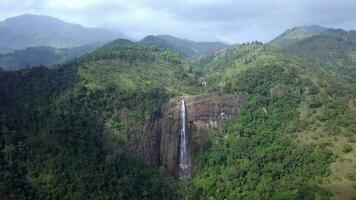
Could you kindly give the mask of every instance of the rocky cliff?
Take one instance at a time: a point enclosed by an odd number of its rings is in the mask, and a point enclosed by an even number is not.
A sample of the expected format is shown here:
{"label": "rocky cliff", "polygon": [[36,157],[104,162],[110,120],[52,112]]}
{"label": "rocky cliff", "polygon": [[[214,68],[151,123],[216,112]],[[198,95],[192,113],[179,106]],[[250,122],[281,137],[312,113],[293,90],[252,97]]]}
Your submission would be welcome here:
{"label": "rocky cliff", "polygon": [[[144,159],[159,166],[161,166],[168,170],[174,177],[178,176],[179,157],[180,111],[180,102],[181,98],[184,98],[186,103],[188,126],[189,142],[188,150],[191,155],[195,154],[199,148],[199,144],[196,140],[197,134],[206,133],[208,129],[213,128],[219,130],[221,129],[223,124],[231,119],[239,116],[240,110],[246,103],[246,99],[245,95],[227,95],[221,96],[209,93],[200,95],[176,97],[172,99],[165,105],[161,109],[160,115],[155,117],[147,126],[143,138],[135,143],[128,146],[128,151],[135,154]],[[194,160],[190,162],[194,165]]]}

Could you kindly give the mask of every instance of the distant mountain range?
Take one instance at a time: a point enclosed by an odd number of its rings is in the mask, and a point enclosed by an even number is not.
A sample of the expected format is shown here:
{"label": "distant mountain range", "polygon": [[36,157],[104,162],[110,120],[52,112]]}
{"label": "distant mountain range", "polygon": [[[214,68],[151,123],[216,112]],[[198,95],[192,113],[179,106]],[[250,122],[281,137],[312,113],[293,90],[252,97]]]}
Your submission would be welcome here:
{"label": "distant mountain range", "polygon": [[[59,19],[49,16],[25,14],[20,16],[6,19],[0,23],[0,55],[0,68],[7,70],[16,70],[41,65],[49,67],[56,64],[60,64],[91,51],[103,44],[119,39],[128,39],[125,35],[120,32],[99,28],[86,28],[80,25],[68,23]],[[159,47],[169,49],[180,54],[186,58],[190,58],[229,47],[229,45],[219,42],[196,42],[189,40],[177,38],[169,35],[158,35],[156,36],[150,35],[138,42],[139,44]]]}
{"label": "distant mountain range", "polygon": [[58,64],[62,64],[69,60],[74,58],[79,57],[96,49],[101,44],[92,44],[90,45],[86,45],[78,47],[70,48],[57,48],[45,46],[33,47],[28,47],[22,50],[17,50],[11,53],[3,54],[5,55],[0,55],[0,68],[9,71],[16,70],[38,66],[42,66],[51,67]]}
{"label": "distant mountain range", "polygon": [[182,39],[178,38],[168,35],[158,35],[156,36],[150,35],[141,40],[140,43],[145,44],[152,45],[156,45],[162,48],[167,48],[179,53],[184,57],[195,57],[206,53],[213,52],[219,50],[224,49],[229,47],[229,45],[219,42],[197,42],[185,39]]}
{"label": "distant mountain range", "polygon": [[[57,64],[62,64],[71,59],[79,57],[100,47],[104,43],[94,43],[96,44],[84,45],[79,47],[67,48],[58,48],[47,46],[26,47],[25,49],[20,50],[16,50],[13,52],[0,55],[0,68],[7,71],[17,70],[37,66],[42,66],[51,67]],[[171,50],[186,58],[191,58],[226,48],[230,46],[223,43],[217,42],[196,42],[184,39],[177,38],[169,35],[162,36],[146,36],[142,41],[135,42],[125,39],[117,39],[103,46],[102,48],[116,48],[122,46],[132,45],[134,44],[146,46],[156,46],[160,48]]]}
{"label": "distant mountain range", "polygon": [[53,17],[38,15],[25,14],[20,16],[6,19],[2,22],[0,22],[0,53],[8,53],[17,50],[23,49],[27,47],[46,46],[57,48],[70,48],[100,42],[109,42],[118,38],[128,38],[120,32],[101,28],[86,28],[80,25],[69,23]]}
{"label": "distant mountain range", "polygon": [[110,43],[104,45],[99,49],[113,49],[136,45],[150,47],[157,47],[161,49],[166,49],[174,52],[180,54],[183,58],[190,59],[202,55],[213,52],[230,47],[229,45],[219,42],[197,42],[185,39],[178,38],[170,35],[159,35],[155,36],[151,35],[146,37],[140,41],[135,42],[125,39],[119,39],[115,40]]}

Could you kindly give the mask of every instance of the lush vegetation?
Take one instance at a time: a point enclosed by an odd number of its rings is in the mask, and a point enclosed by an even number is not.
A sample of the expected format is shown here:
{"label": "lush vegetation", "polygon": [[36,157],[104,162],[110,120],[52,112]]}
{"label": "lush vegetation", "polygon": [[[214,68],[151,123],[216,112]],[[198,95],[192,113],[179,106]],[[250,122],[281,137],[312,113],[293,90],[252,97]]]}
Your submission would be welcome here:
{"label": "lush vegetation", "polygon": [[305,39],[324,32],[328,29],[317,25],[312,25],[310,26],[302,26],[293,28],[285,32],[268,43],[273,46],[280,47],[284,48],[297,43],[304,40]]}
{"label": "lush vegetation", "polygon": [[[169,84],[157,84],[163,79],[175,76],[185,72],[184,61],[171,52],[131,45],[130,47],[124,46],[104,48],[79,60],[75,60],[58,69],[36,68],[13,72],[1,72],[1,121],[0,194],[3,199],[26,199],[30,198],[47,199],[174,199],[179,197],[176,190],[163,172],[143,161],[120,152],[120,148],[126,143],[136,139],[142,135],[140,127],[154,115],[160,107],[169,97],[168,86],[174,88]],[[108,123],[115,127],[117,135],[105,134],[105,128]],[[142,78],[148,81],[144,84],[132,74],[137,70],[142,70]],[[116,118],[118,110],[125,118]],[[149,67],[162,66],[148,70],[145,74],[145,67]]]}
{"label": "lush vegetation", "polygon": [[94,44],[96,45],[85,45],[80,47],[61,49],[50,47],[45,46],[37,47],[31,47],[21,50],[17,50],[11,53],[0,55],[0,68],[7,70],[16,70],[33,67],[42,65],[48,67],[52,67],[58,64],[62,64],[69,60],[83,55],[84,54],[92,51],[100,45]]}
{"label": "lush vegetation", "polygon": [[[340,199],[353,197],[353,191],[348,197],[340,196],[337,189],[330,189],[337,184],[345,184],[337,187],[352,191],[355,183],[344,182],[354,173],[352,156],[353,146],[352,142],[356,132],[356,115],[352,98],[356,94],[352,80],[347,78],[345,74],[352,74],[356,66],[350,62],[343,62],[336,66],[328,65],[322,57],[312,56],[317,53],[339,51],[331,46],[325,50],[313,52],[316,46],[322,48],[317,41],[308,50],[314,61],[306,60],[301,54],[290,52],[285,54],[274,48],[255,42],[250,44],[243,44],[227,50],[220,55],[210,56],[198,61],[194,70],[208,82],[208,90],[218,90],[224,93],[243,93],[248,95],[248,104],[243,110],[239,118],[227,124],[223,132],[210,131],[210,139],[201,138],[201,144],[203,148],[197,158],[200,162],[196,169],[196,175],[191,193],[193,199],[311,199],[326,199],[331,195],[330,191]],[[334,166],[345,165],[344,159],[349,159],[350,173],[340,174]],[[311,45],[308,41],[302,41],[290,49],[295,48],[301,52],[298,45],[306,44]],[[324,40],[315,36],[315,40],[321,41],[324,46]],[[340,71],[341,66],[347,66],[344,72]],[[319,136],[324,139],[318,140]],[[320,38],[326,37],[322,34]]]}
{"label": "lush vegetation", "polygon": [[[353,75],[356,68],[352,32],[326,31],[294,42],[283,50],[258,42],[237,45],[225,50],[199,58],[193,62],[183,59],[178,53],[145,44],[121,40],[114,41],[93,52],[54,69],[39,67],[12,72],[0,71],[0,199],[179,199],[183,195],[191,199],[327,199],[334,195],[340,199],[340,188],[349,190],[347,198],[352,197],[355,185],[356,113],[356,87]],[[244,94],[247,98],[247,103],[237,118],[231,120],[220,129],[209,129],[206,133],[197,136],[200,149],[194,159],[193,180],[180,187],[164,169],[150,164],[140,157],[126,152],[130,145],[144,140],[148,124],[159,116],[162,108],[172,97],[213,92],[219,95]],[[200,80],[208,81],[206,87],[200,87]]]}
{"label": "lush vegetation", "polygon": [[[318,187],[318,180],[330,173],[328,167],[333,158],[332,154],[324,147],[317,148],[310,146],[300,147],[287,136],[295,133],[295,127],[291,128],[293,122],[298,116],[297,108],[301,98],[296,96],[294,92],[298,88],[311,86],[306,82],[299,79],[293,68],[287,69],[276,66],[267,66],[261,68],[245,71],[226,87],[227,92],[245,92],[249,94],[249,103],[242,112],[240,118],[229,123],[222,134],[218,133],[213,134],[213,140],[209,148],[203,149],[199,158],[201,162],[197,169],[197,176],[193,183],[195,187],[193,194],[194,199],[285,199],[313,199],[317,196],[325,198],[329,195],[326,191]],[[291,92],[278,96],[270,96],[270,89],[282,84],[288,86]]]}
{"label": "lush vegetation", "polygon": [[183,57],[188,58],[193,58],[211,52],[213,52],[229,47],[229,45],[219,42],[196,42],[184,39],[177,38],[169,35],[164,35],[152,36],[152,35],[146,37],[140,41],[141,44],[148,45],[152,45],[157,46],[161,48],[169,49],[175,52],[180,53]]}

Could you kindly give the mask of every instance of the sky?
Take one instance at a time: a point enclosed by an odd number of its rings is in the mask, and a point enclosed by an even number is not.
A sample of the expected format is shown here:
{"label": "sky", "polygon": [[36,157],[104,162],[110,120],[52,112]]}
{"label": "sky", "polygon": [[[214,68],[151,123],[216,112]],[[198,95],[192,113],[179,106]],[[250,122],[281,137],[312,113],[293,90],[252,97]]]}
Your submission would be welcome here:
{"label": "sky", "polygon": [[77,23],[89,27],[101,27],[118,30],[122,32],[132,39],[137,40],[149,35],[168,34],[197,41],[220,41],[228,43],[239,43],[256,40],[264,42],[269,41],[286,30],[295,26],[316,24],[332,28],[356,29],[356,0],[350,0],[235,0],[0,0],[0,20],[10,17],[28,13],[46,15],[56,17],[68,22]]}

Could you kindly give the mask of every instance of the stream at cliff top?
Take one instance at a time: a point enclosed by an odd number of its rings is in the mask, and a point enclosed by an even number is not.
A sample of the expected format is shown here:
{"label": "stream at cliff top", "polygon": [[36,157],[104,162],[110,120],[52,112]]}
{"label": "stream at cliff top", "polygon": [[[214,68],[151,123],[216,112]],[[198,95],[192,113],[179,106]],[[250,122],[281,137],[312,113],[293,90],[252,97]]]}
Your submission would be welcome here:
{"label": "stream at cliff top", "polygon": [[191,177],[191,175],[189,165],[188,146],[188,140],[186,122],[186,118],[187,120],[186,113],[186,108],[184,99],[181,100],[180,116],[181,122],[180,141],[180,145],[179,164],[179,168],[180,170],[179,175],[180,179],[190,179]]}

